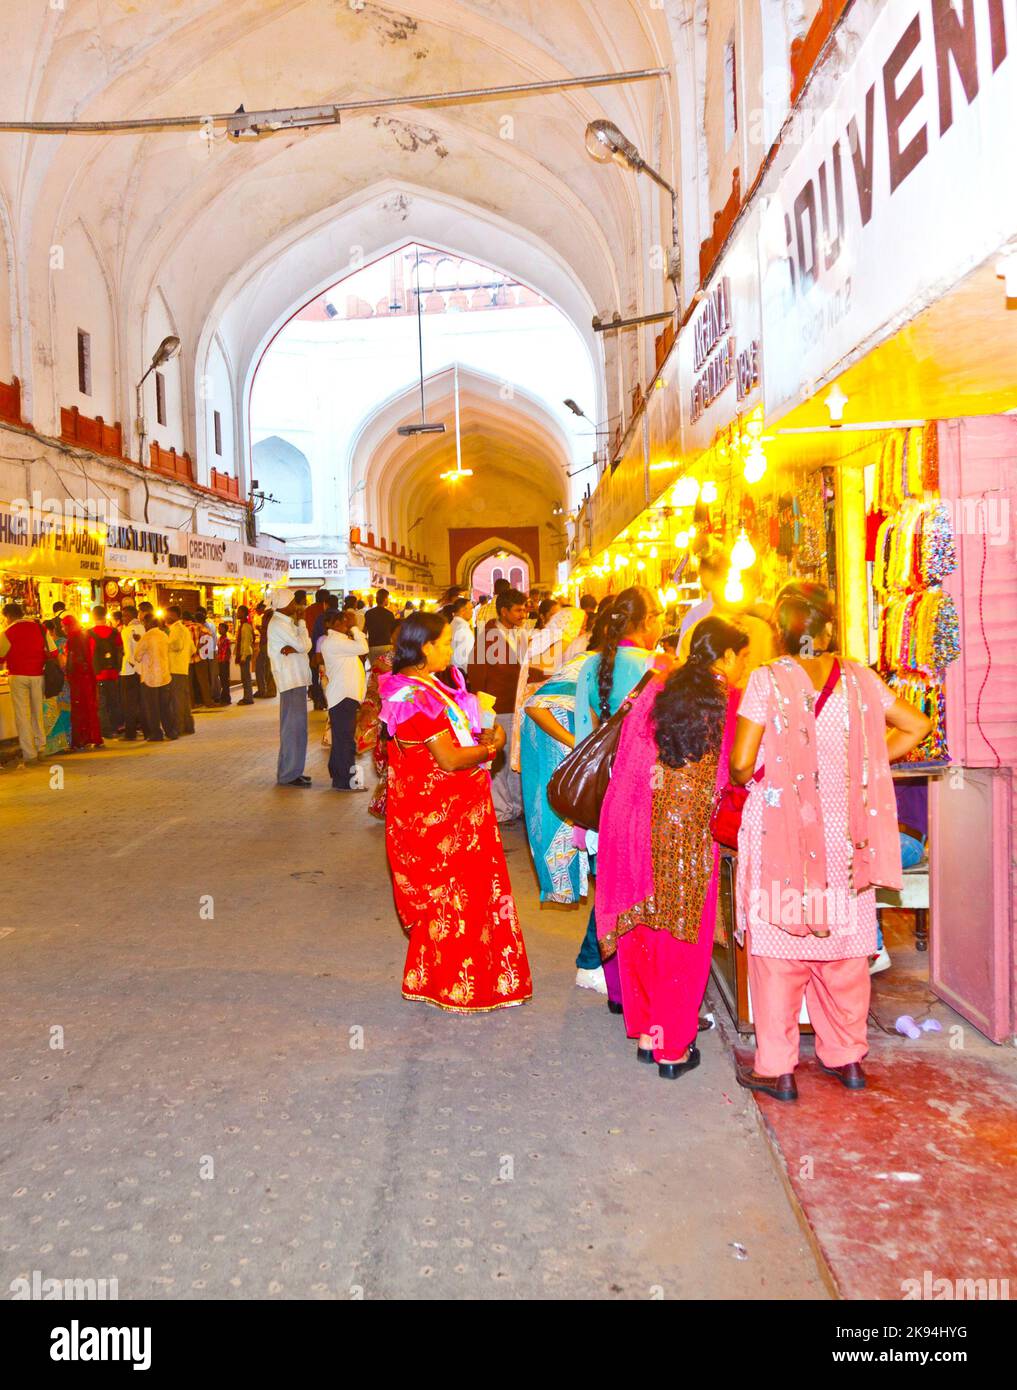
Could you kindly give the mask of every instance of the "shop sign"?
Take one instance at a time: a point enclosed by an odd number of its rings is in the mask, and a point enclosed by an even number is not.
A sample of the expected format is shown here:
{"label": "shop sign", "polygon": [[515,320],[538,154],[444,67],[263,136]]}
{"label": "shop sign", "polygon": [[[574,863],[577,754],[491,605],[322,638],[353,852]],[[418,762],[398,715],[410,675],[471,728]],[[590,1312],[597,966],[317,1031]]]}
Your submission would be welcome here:
{"label": "shop sign", "polygon": [[105,560],[105,572],[113,576],[155,576],[168,575],[180,578],[187,575],[188,558],[186,533],[173,529],[155,528],[139,524],[110,525],[107,530]]}
{"label": "shop sign", "polygon": [[766,205],[760,232],[767,412],[800,402],[877,340],[885,337],[993,253],[1017,231],[1017,51],[1017,30],[1004,16],[1003,0],[951,4],[948,0],[887,0],[878,7],[872,1],[852,8],[844,31],[857,45],[839,77],[813,83],[812,89],[827,105],[818,112],[803,106],[785,132],[781,151],[762,188]]}
{"label": "shop sign", "polygon": [[54,515],[40,515],[31,509],[23,510],[0,504],[0,568],[21,575],[55,579],[100,578],[104,571],[105,524]]}
{"label": "shop sign", "polygon": [[286,582],[288,578],[289,557],[283,553],[241,545],[241,575],[245,579],[268,583]]}
{"label": "shop sign", "polygon": [[[723,258],[722,265],[687,328],[679,337],[678,366],[685,421],[683,438],[684,452],[700,452],[712,443],[718,431],[727,426],[738,413],[752,408],[759,394],[761,364],[757,214],[751,209]],[[656,456],[657,442],[653,439],[650,451]]]}
{"label": "shop sign", "polygon": [[287,560],[289,582],[294,583],[314,579],[328,579],[335,580],[342,577],[346,568],[346,556],[336,553],[314,553],[310,554],[289,555]]}
{"label": "shop sign", "polygon": [[237,543],[218,538],[189,534],[187,538],[187,558],[188,576],[193,579],[214,582],[218,580],[235,580],[241,577],[241,546]]}

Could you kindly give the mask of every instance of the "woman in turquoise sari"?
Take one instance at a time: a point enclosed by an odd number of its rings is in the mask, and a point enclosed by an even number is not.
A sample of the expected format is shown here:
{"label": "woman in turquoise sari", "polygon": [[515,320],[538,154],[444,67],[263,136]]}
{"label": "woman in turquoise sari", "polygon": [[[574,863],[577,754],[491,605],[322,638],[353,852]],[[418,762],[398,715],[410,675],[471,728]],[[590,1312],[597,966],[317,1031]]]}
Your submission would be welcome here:
{"label": "woman in turquoise sari", "polygon": [[[579,743],[616,712],[649,669],[664,666],[664,658],[654,656],[662,633],[662,610],[653,593],[644,587],[632,587],[622,591],[597,619],[598,637],[595,654],[587,656],[577,682],[575,716],[576,739]],[[607,994],[610,1012],[622,1014],[621,988],[616,955],[601,963],[594,904],[577,960],[577,986]],[[592,833],[586,838],[590,853],[590,872],[596,875],[595,837]]]}
{"label": "woman in turquoise sari", "polygon": [[520,765],[526,827],[542,901],[573,905],[588,892],[588,856],[574,844],[572,824],[559,820],[547,801],[547,785],[553,773],[566,754],[574,745],[574,722],[576,682],[587,655],[581,653],[554,671],[526,701],[520,729]]}
{"label": "woman in turquoise sari", "polygon": [[[47,737],[44,753],[49,755],[69,749],[71,741],[71,710],[70,687],[65,675],[62,689],[56,697],[43,699],[43,724]],[[67,637],[60,623],[51,620],[45,624],[47,631],[52,638],[57,650],[61,668],[64,668]]]}

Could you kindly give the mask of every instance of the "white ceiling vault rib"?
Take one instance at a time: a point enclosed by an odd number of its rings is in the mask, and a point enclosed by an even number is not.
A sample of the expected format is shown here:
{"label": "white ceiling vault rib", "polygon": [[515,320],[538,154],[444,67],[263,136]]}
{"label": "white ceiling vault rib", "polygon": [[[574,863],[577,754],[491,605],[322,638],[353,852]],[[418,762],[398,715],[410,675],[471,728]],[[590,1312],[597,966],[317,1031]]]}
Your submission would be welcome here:
{"label": "white ceiling vault rib", "polygon": [[[0,135],[0,188],[11,204],[17,258],[31,261],[13,291],[41,306],[52,287],[46,250],[80,219],[107,271],[118,332],[119,418],[133,417],[132,382],[152,351],[142,326],[157,291],[182,338],[185,396],[190,396],[216,334],[233,369],[241,455],[246,458],[248,390],[259,355],[282,322],[317,290],[342,278],[354,241],[372,258],[415,238],[499,268],[545,297],[575,324],[587,345],[600,397],[587,407],[601,419],[619,410],[616,359],[625,361],[626,390],[634,384],[633,343],[605,342],[591,332],[592,315],[658,306],[648,259],[650,242],[661,236],[654,195],[623,170],[598,168],[584,153],[585,124],[602,116],[617,122],[646,154],[654,151],[655,114],[664,106],[666,130],[679,103],[669,14],[641,0],[406,0],[353,7],[340,0],[166,0],[149,4],[106,0],[49,11],[40,26],[37,0],[5,0],[0,32],[20,72],[10,89],[14,110],[0,96],[0,118],[110,120],[330,102],[357,99],[394,101],[380,122],[372,112],[332,125],[245,141],[214,140],[211,155],[196,134],[164,133],[53,137]],[[410,95],[648,69],[667,70],[648,81],[422,107]],[[35,313],[32,330],[52,337],[31,353],[36,371],[68,346],[51,341],[57,328]],[[183,444],[203,456],[205,424],[188,413]],[[377,206],[386,189],[409,200],[409,219]],[[419,127],[435,134],[421,142],[400,136]],[[511,139],[498,126],[502,116],[513,119]]]}

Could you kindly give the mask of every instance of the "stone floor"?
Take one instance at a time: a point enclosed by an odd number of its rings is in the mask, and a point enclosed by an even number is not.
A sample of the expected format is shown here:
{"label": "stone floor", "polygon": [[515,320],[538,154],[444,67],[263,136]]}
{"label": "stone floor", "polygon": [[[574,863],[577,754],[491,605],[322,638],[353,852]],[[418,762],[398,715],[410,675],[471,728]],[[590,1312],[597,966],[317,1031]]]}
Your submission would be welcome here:
{"label": "stone floor", "polygon": [[[1017,1048],[993,1044],[928,989],[929,955],[915,950],[912,913],[887,911],[882,917],[893,968],[874,978],[865,1092],[851,1093],[817,1070],[812,1039],[803,1039],[797,1106],[762,1097],[759,1103],[766,1130],[836,1291],[843,1297],[900,1300],[904,1295],[943,1298],[946,1285],[956,1297],[976,1297],[961,1290],[984,1287],[992,1297],[1017,1297]],[[896,1032],[895,1021],[902,1015],[939,1022],[941,1028],[912,1041]]]}
{"label": "stone floor", "polygon": [[50,768],[0,773],[0,831],[5,851],[0,923],[0,1298],[16,1277],[118,1279],[119,1298],[826,1298],[826,1287],[778,1174],[751,1099],[733,1085],[730,1057],[718,1032],[704,1036],[702,1069],[674,1084],[641,1065],[601,998],[572,984],[582,913],[539,909],[523,835],[512,829],[506,843],[535,978],[535,1000],[524,1008],[468,1020],[404,1002],[398,993],[404,941],[393,912],[380,827],[367,818],[363,799],[328,791],[319,745],[323,716],[312,715],[312,791],[279,790],[273,786],[275,703],[200,714],[197,735],[169,746],[114,745],[106,752],[63,756],[64,787],[51,786]]}

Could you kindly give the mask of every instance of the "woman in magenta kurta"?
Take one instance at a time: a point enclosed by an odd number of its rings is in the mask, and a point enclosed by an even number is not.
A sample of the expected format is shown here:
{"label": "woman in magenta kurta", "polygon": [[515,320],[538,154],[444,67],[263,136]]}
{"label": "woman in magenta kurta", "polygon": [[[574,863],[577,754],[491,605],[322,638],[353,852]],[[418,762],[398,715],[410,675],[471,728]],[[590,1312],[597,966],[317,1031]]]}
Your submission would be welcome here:
{"label": "woman in magenta kurta", "polygon": [[738,692],[750,641],[744,631],[712,615],[696,625],[687,662],[664,680],[654,680],[638,698],[624,723],[601,815],[599,841],[600,879],[596,924],[602,951],[617,950],[626,1032],[638,1040],[637,1059],[658,1064],[660,1076],[673,1080],[700,1064],[695,1040],[712,951],[718,880],[718,853],[710,833],[710,820],[723,762],[730,751]]}
{"label": "woman in magenta kurta", "polygon": [[793,1074],[798,1060],[799,1016],[804,995],[815,1032],[819,1066],[851,1089],[863,1089],[870,985],[868,958],[876,949],[875,886],[899,886],[901,868],[890,760],[907,754],[928,733],[928,719],[892,693],[872,671],[832,653],[834,599],[821,585],[793,582],[782,589],[773,614],[779,644],[787,655],[752,672],[742,701],[731,759],[731,780],[749,787],[738,842],[737,927],[749,951],[749,980],[757,1045],[753,1067],[738,1066],[739,1084],[786,1101],[798,1098]]}
{"label": "woman in magenta kurta", "polygon": [[[382,717],[389,734],[389,765],[386,816],[386,842],[397,910],[409,940],[402,985],[404,998],[424,1001],[451,1012],[476,1013],[521,1004],[532,996],[531,976],[491,797],[489,764],[505,744],[503,729],[481,733],[479,707],[451,662],[451,629],[441,615],[415,614],[402,623],[391,674],[381,679]],[[454,689],[437,680],[436,672],[452,668]]]}

